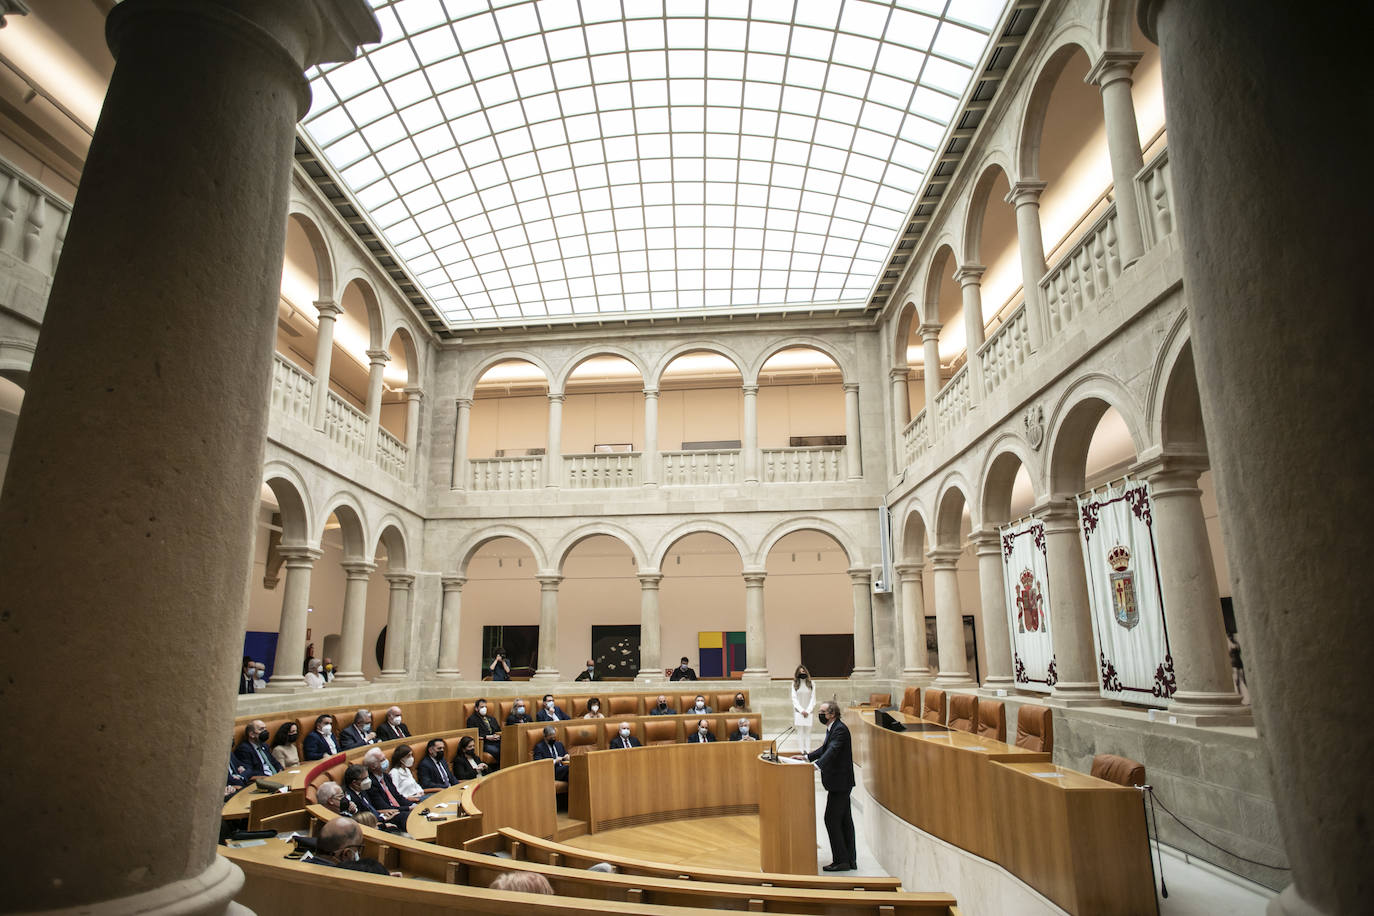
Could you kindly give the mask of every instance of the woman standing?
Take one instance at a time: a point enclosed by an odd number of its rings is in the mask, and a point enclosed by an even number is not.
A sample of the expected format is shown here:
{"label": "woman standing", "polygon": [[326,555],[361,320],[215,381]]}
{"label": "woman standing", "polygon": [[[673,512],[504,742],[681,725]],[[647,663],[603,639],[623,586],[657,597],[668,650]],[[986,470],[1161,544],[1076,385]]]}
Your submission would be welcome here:
{"label": "woman standing", "polygon": [[792,704],[794,708],[794,726],[798,733],[803,754],[811,751],[810,737],[813,720],[812,714],[815,706],[815,695],[813,683],[805,666],[799,665],[795,671],[791,692]]}

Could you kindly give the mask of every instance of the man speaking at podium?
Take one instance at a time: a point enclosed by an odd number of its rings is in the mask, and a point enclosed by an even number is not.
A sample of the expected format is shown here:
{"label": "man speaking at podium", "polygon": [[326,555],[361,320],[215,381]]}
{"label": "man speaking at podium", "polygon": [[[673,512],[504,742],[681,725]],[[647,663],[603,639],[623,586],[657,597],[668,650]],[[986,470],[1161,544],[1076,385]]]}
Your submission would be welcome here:
{"label": "man speaking at podium", "polygon": [[819,748],[804,755],[794,755],[795,759],[813,761],[821,772],[822,785],[828,793],[824,819],[832,852],[832,863],[823,867],[824,871],[844,871],[857,869],[857,858],[855,832],[850,802],[851,791],[855,784],[849,730],[840,719],[839,710],[833,702],[827,701],[821,704],[817,712],[818,721],[827,727],[825,737]]}

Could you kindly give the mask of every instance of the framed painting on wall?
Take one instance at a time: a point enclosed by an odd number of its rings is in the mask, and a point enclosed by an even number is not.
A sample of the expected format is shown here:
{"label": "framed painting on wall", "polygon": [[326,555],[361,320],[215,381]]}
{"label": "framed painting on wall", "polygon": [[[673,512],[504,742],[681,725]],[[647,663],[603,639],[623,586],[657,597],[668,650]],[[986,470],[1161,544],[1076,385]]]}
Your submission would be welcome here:
{"label": "framed painting on wall", "polygon": [[597,678],[611,680],[616,679],[631,680],[637,675],[640,665],[641,632],[638,624],[628,625],[592,625],[591,630],[591,646],[590,657],[594,662]]}

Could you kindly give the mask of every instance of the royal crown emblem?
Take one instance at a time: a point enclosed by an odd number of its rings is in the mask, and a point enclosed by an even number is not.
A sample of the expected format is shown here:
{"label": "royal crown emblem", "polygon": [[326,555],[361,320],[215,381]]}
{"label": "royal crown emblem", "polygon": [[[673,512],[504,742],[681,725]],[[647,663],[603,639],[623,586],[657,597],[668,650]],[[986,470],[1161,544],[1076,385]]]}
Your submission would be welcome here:
{"label": "royal crown emblem", "polygon": [[1020,574],[1016,592],[1016,599],[1018,631],[1022,633],[1034,633],[1048,630],[1048,620],[1043,609],[1043,600],[1040,588],[1031,569],[1027,568]]}
{"label": "royal crown emblem", "polygon": [[1123,545],[1117,545],[1108,553],[1107,560],[1110,566],[1117,572],[1123,572],[1127,570],[1130,564],[1131,554],[1128,548]]}
{"label": "royal crown emblem", "polygon": [[1128,630],[1133,629],[1140,621],[1134,586],[1134,574],[1129,569],[1132,556],[1130,551],[1125,545],[1118,545],[1108,550],[1107,561],[1113,571],[1110,575],[1110,580],[1114,619],[1119,625]]}

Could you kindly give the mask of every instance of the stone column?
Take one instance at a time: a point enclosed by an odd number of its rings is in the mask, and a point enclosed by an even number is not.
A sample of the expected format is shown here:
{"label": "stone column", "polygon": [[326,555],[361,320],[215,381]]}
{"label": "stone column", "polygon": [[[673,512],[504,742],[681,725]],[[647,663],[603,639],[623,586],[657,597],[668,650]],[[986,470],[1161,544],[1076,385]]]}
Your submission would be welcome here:
{"label": "stone column", "polygon": [[986,271],[983,265],[968,264],[959,267],[954,274],[954,278],[961,286],[962,305],[966,339],[971,409],[983,400],[985,392],[982,365],[979,352],[985,341],[985,328],[982,310],[981,293],[981,278]]}
{"label": "stone column", "polygon": [[988,671],[981,685],[989,691],[1014,689],[1012,646],[1007,614],[1001,536],[994,528],[972,532],[970,539],[975,547],[978,565],[985,652]]}
{"label": "stone column", "polygon": [[1144,166],[1131,88],[1133,70],[1142,55],[1134,51],[1107,51],[1099,58],[1085,78],[1085,82],[1096,85],[1101,93],[1118,219],[1117,234],[1123,268],[1135,262],[1144,252],[1142,219],[1135,190],[1135,177]]}
{"label": "stone column", "polygon": [[269,686],[270,690],[290,692],[305,685],[303,670],[307,640],[310,584],[314,562],[322,555],[321,551],[307,546],[283,546],[278,549],[286,570],[275,660]]}
{"label": "stone column", "polygon": [[[44,754],[54,759],[118,761],[121,773],[144,773],[167,765],[166,747],[144,736],[151,721],[196,723],[178,737],[176,777],[159,781],[152,805],[146,779],[99,777],[97,805],[56,803],[50,792],[10,792],[6,810],[18,828],[0,839],[7,874],[4,899],[21,908],[192,914],[225,912],[242,882],[241,871],[215,853],[246,610],[268,409],[296,121],[309,107],[303,70],[322,62],[351,59],[356,43],[380,38],[377,23],[363,2],[232,3],[128,1],[110,10],[105,30],[116,60],[52,285],[0,499],[0,664],[8,703],[42,716]],[[0,748],[0,761],[9,774],[32,768],[33,747],[13,739]],[[195,651],[167,651],[184,634],[193,634]]]}
{"label": "stone column", "polygon": [[383,666],[377,680],[402,680],[407,678],[407,650],[410,632],[410,607],[411,591],[415,577],[413,573],[402,571],[384,573],[390,587],[386,645],[384,649]]}
{"label": "stone column", "polygon": [[851,580],[854,616],[854,651],[855,665],[851,677],[874,677],[876,673],[873,633],[871,586],[871,570],[866,567],[852,567],[847,570]]}
{"label": "stone column", "polygon": [[928,678],[931,674],[928,661],[923,593],[923,566],[919,564],[904,563],[895,565],[894,570],[900,581],[901,609],[903,625],[903,642],[904,666],[902,672],[902,678]]}
{"label": "stone column", "polygon": [[745,569],[743,575],[745,584],[746,624],[746,643],[747,665],[742,677],[752,680],[767,680],[769,675],[766,657],[766,624],[764,587],[766,572],[761,569]]}
{"label": "stone column", "polygon": [[532,679],[543,681],[559,680],[557,656],[558,646],[557,632],[558,618],[558,589],[563,577],[558,571],[545,571],[534,576],[540,585],[540,609],[539,650],[538,667]]}
{"label": "stone column", "polygon": [[313,303],[319,312],[314,367],[316,382],[311,407],[311,423],[314,428],[323,430],[329,390],[329,384],[332,361],[333,337],[337,316],[343,313],[342,308],[332,301],[317,301]]}
{"label": "stone column", "polygon": [[844,391],[846,440],[845,453],[847,478],[851,480],[862,479],[862,456],[860,424],[859,383],[847,382],[842,385]]}
{"label": "stone column", "polygon": [[1043,521],[1046,540],[1047,570],[1051,600],[1049,610],[1052,627],[1054,653],[1053,660],[1057,681],[1053,686],[1051,698],[1065,704],[1074,703],[1109,704],[1100,694],[1099,665],[1092,626],[1090,601],[1080,537],[1078,512],[1073,498],[1049,500],[1034,507],[1033,514]]}
{"label": "stone column", "polygon": [[935,683],[939,686],[972,686],[974,681],[968,669],[957,573],[957,567],[961,552],[958,548],[947,547],[930,551],[928,555],[933,569],[939,668]]}
{"label": "stone column", "polygon": [[468,483],[467,479],[469,466],[467,457],[471,410],[473,402],[471,398],[458,398],[456,401],[457,411],[451,469],[451,489],[465,490]]}
{"label": "stone column", "polygon": [[384,372],[386,364],[390,359],[390,355],[386,349],[370,349],[365,352],[369,358],[369,380],[366,404],[368,423],[367,454],[375,461],[378,432],[380,426],[380,412],[384,386]]}
{"label": "stone column", "polygon": [[936,402],[942,383],[938,346],[938,336],[942,326],[935,324],[921,324],[919,329],[923,342],[923,367],[924,379],[926,426],[928,441],[933,444],[938,438],[938,430]]}
{"label": "stone column", "polygon": [[417,386],[407,386],[404,390],[407,403],[406,439],[407,457],[407,469],[411,480],[417,480],[418,467],[419,463],[418,458],[420,411],[422,400],[422,390]]}
{"label": "stone column", "polygon": [[1046,185],[1039,181],[1019,181],[1011,187],[1005,199],[1015,207],[1024,299],[1027,315],[1028,334],[1032,351],[1039,350],[1047,339],[1047,322],[1039,284],[1047,270],[1039,214],[1039,199]]}
{"label": "stone column", "polygon": [[900,446],[900,434],[911,421],[910,400],[908,389],[909,368],[904,366],[889,370],[889,376],[891,383],[893,407],[893,418],[897,428],[898,442]]}
{"label": "stone column", "polygon": [[743,423],[742,456],[746,483],[756,483],[760,480],[759,465],[759,451],[757,435],[757,397],[759,385],[743,385]]}
{"label": "stone column", "polygon": [[446,679],[457,679],[461,677],[459,666],[459,656],[461,625],[461,590],[467,579],[464,575],[443,575],[441,579],[443,597],[442,602],[438,665],[435,677]]}
{"label": "stone column", "polygon": [[329,687],[356,686],[366,682],[362,672],[362,663],[364,647],[367,592],[371,574],[375,571],[377,564],[362,560],[345,560],[340,564],[346,576],[339,650],[339,670]]}
{"label": "stone column", "polygon": [[640,665],[636,681],[651,681],[662,680],[664,670],[661,657],[661,626],[659,608],[659,589],[663,574],[655,570],[638,572],[641,589],[641,630]]}
{"label": "stone column", "polygon": [[647,388],[643,390],[645,418],[643,452],[641,458],[641,474],[642,484],[647,487],[657,487],[659,483],[658,413],[659,407],[659,390],[655,388]]}
{"label": "stone column", "polygon": [[561,393],[549,392],[548,397],[549,403],[547,441],[545,459],[545,486],[549,488],[560,488],[562,480],[562,458],[561,445],[562,415],[565,395]]}

